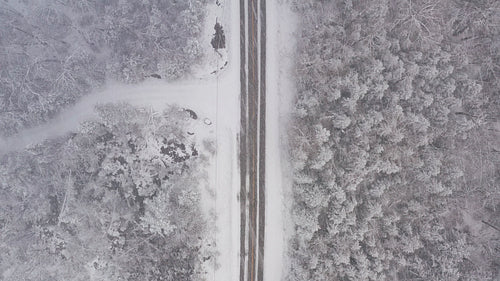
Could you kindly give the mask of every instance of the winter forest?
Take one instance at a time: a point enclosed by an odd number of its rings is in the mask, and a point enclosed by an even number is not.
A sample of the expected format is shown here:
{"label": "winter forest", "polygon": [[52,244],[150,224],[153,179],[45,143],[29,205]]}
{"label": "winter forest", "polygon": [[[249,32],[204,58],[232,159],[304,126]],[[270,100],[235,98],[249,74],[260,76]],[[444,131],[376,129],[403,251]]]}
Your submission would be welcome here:
{"label": "winter forest", "polygon": [[294,1],[294,7],[301,16],[296,64],[297,94],[289,132],[293,178],[292,234],[288,248],[289,262],[287,280],[499,280],[500,270],[500,2],[493,0],[428,0],[324,1]]}
{"label": "winter forest", "polygon": [[98,106],[99,119],[82,123],[80,132],[62,138],[48,141],[21,153],[12,153],[2,158],[0,173],[1,180],[0,193],[2,199],[0,272],[6,280],[193,280],[204,274],[203,262],[211,258],[213,249],[209,247],[206,235],[209,228],[200,209],[200,194],[197,183],[198,179],[204,177],[201,171],[207,160],[207,155],[201,155],[183,128],[187,124],[186,114],[178,108],[170,108],[159,115],[124,104]]}
{"label": "winter forest", "polygon": [[[208,234],[212,227],[207,216],[201,209],[200,179],[206,178],[206,165],[214,149],[211,140],[197,141],[186,131],[193,119],[187,111],[173,105],[160,112],[124,104],[101,104],[96,108],[97,116],[82,123],[76,131],[54,139],[50,139],[22,151],[13,151],[0,156],[0,280],[203,280],[208,262],[212,262],[215,255],[212,238]],[[133,85],[150,77],[172,80],[188,75],[193,64],[203,56],[198,42],[206,1],[100,1],[46,1],[29,0],[25,1],[0,1],[0,136],[5,137],[45,122],[83,97],[103,86],[107,80]]]}
{"label": "winter forest", "polygon": [[192,65],[202,54],[198,39],[201,29],[206,0],[187,1],[95,0],[86,1],[72,0],[51,1],[45,0],[27,0],[25,1],[3,1],[0,5],[0,97],[1,106],[0,117],[0,136],[10,135],[26,127],[30,127],[41,123],[52,117],[62,109],[103,84],[107,79],[127,83],[137,83],[152,75],[171,80],[187,75]]}

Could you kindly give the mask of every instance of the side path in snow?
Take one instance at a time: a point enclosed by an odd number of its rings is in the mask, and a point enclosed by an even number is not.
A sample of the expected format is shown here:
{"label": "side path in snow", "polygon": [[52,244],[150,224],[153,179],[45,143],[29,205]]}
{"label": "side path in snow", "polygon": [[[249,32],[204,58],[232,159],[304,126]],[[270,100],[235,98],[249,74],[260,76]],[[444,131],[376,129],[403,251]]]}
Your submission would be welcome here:
{"label": "side path in snow", "polygon": [[57,137],[61,136],[69,132],[77,130],[81,122],[92,119],[96,117],[94,109],[97,104],[126,102],[135,105],[151,108],[155,110],[162,110],[166,104],[176,104],[182,107],[190,108],[203,118],[209,118],[214,120],[215,115],[212,109],[215,105],[214,93],[217,86],[215,81],[200,82],[194,83],[190,82],[186,83],[179,82],[175,83],[168,83],[157,80],[148,80],[140,84],[134,85],[112,84],[108,83],[106,88],[96,93],[91,94],[84,97],[77,103],[64,110],[49,122],[40,126],[24,130],[17,134],[6,138],[0,138],[0,154],[11,151],[19,151],[31,145],[39,143],[46,139]]}

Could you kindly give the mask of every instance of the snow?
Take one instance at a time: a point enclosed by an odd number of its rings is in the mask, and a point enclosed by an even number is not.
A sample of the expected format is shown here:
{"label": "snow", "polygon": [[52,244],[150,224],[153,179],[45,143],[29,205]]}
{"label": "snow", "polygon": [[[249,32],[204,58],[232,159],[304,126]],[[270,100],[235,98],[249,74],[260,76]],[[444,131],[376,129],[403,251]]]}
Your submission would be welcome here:
{"label": "snow", "polygon": [[[195,67],[194,77],[180,81],[173,82],[151,79],[136,85],[125,85],[117,83],[108,83],[106,88],[84,97],[76,104],[68,108],[48,123],[37,127],[25,130],[9,138],[0,139],[0,154],[11,151],[20,150],[49,138],[60,136],[68,132],[76,130],[81,122],[95,117],[95,104],[114,102],[125,102],[159,111],[168,104],[174,104],[193,110],[199,116],[189,131],[194,132],[198,141],[205,139],[215,139],[216,154],[209,168],[208,189],[205,195],[205,208],[215,210],[216,219],[214,235],[219,256],[213,270],[206,268],[208,272],[207,280],[239,280],[239,250],[240,208],[238,200],[239,185],[238,144],[240,106],[239,59],[239,10],[238,1],[220,0],[221,5],[208,4],[207,20],[201,42],[207,49],[207,55],[204,61]],[[266,179],[267,193],[266,208],[265,265],[264,280],[281,280],[284,263],[286,231],[287,224],[285,218],[287,207],[284,199],[290,187],[290,177],[282,149],[284,132],[280,130],[288,115],[294,91],[293,85],[289,79],[293,64],[292,56],[294,51],[293,34],[297,19],[296,15],[284,4],[280,4],[275,1],[268,1],[267,24],[268,39],[267,54],[267,95],[266,160],[267,164]],[[226,34],[228,50],[221,50],[219,55],[211,49],[210,42],[216,18],[223,26]]]}
{"label": "snow", "polygon": [[295,48],[295,38],[294,34],[298,19],[297,15],[292,11],[286,1],[268,1],[267,10],[267,75],[266,80],[267,85],[266,132],[266,208],[264,280],[281,280],[285,277],[283,273],[287,271],[285,267],[286,262],[285,258],[287,234],[290,226],[288,212],[290,208],[287,204],[291,191],[291,170],[288,163],[285,148],[287,147],[285,130],[289,117],[295,92],[292,77]]}
{"label": "snow", "polygon": [[105,89],[84,97],[76,104],[66,109],[50,122],[43,125],[25,130],[16,135],[6,138],[0,140],[0,152],[20,150],[49,138],[61,136],[68,132],[76,130],[81,122],[96,117],[94,109],[96,104],[115,102],[127,102],[134,105],[146,107],[150,107],[154,110],[161,110],[168,104],[174,104],[194,110],[201,118],[215,118],[215,112],[211,109],[215,107],[214,95],[210,92],[215,92],[216,86],[215,82],[202,83],[197,81],[188,83],[177,82],[175,83],[168,83],[158,80],[152,79],[137,85],[126,85],[115,83],[108,83]]}
{"label": "snow", "polygon": [[[113,82],[108,82],[106,87],[84,97],[74,105],[66,109],[48,123],[28,129],[8,138],[0,138],[0,155],[12,151],[18,151],[49,138],[54,138],[76,130],[81,122],[96,117],[94,109],[96,104],[125,102],[157,111],[161,110],[168,104],[175,104],[181,107],[193,110],[198,115],[198,119],[191,122],[193,128],[188,128],[190,132],[194,132],[196,139],[200,144],[203,139],[215,139],[216,150],[215,157],[208,168],[208,189],[203,192],[205,201],[203,205],[209,213],[215,211],[216,218],[214,235],[219,256],[211,268],[206,266],[208,280],[237,280],[239,275],[239,204],[237,198],[239,190],[238,142],[240,107],[239,96],[240,92],[239,73],[239,7],[237,1],[220,0],[220,6],[213,3],[208,4],[206,22],[200,42],[206,47],[206,56],[203,62],[195,67],[193,77],[175,82],[167,82],[151,78],[142,83],[134,85],[126,85]],[[216,19],[223,25],[226,35],[227,50],[221,50],[217,53],[211,47],[210,42]]]}
{"label": "snow", "polygon": [[219,251],[219,260],[218,267],[214,273],[213,279],[209,278],[207,280],[238,280],[239,272],[239,230],[240,226],[239,215],[240,211],[237,196],[239,191],[238,136],[240,129],[240,94],[239,71],[239,7],[237,1],[225,0],[219,0],[221,7],[217,16],[217,20],[222,23],[226,34],[226,42],[228,46],[228,64],[219,77],[216,108],[217,148],[215,185],[217,190],[215,203],[217,216],[217,223],[216,243]]}

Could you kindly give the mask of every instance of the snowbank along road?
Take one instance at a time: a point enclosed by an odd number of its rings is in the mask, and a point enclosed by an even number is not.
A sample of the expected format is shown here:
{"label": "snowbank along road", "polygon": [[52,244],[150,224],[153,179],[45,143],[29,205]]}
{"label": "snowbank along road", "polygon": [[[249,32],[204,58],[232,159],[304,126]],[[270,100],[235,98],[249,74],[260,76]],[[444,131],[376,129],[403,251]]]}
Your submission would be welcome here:
{"label": "snowbank along road", "polygon": [[265,0],[240,0],[240,49],[241,111],[240,158],[241,179],[240,202],[241,211],[240,250],[240,281],[248,280],[249,281],[263,281],[265,214],[265,93],[265,56],[266,36],[265,21],[266,11]]}

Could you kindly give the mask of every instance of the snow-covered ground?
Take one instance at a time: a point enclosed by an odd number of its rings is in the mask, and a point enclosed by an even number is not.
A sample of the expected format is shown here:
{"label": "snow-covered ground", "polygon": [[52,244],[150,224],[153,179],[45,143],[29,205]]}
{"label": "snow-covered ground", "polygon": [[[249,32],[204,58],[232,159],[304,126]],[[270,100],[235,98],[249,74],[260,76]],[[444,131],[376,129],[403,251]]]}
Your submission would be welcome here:
{"label": "snow-covered ground", "polygon": [[[219,0],[220,4],[219,14],[217,16],[217,20],[222,23],[226,34],[228,64],[218,77],[216,93],[216,132],[217,152],[215,180],[216,198],[214,203],[217,215],[217,228],[216,237],[217,249],[219,250],[218,265],[213,275],[213,279],[209,276],[206,280],[238,280],[239,272],[239,234],[240,222],[239,218],[240,209],[237,197],[239,191],[238,136],[240,129],[240,113],[239,50],[239,8],[238,1],[224,0]],[[208,25],[213,27],[214,22]]]}
{"label": "snow-covered ground", "polygon": [[116,102],[127,102],[136,105],[146,107],[150,107],[154,110],[161,110],[168,104],[174,104],[194,110],[201,118],[209,118],[215,121],[215,101],[213,92],[216,90],[216,81],[210,81],[205,82],[197,81],[186,83],[179,82],[173,83],[167,83],[159,80],[151,79],[137,85],[128,85],[108,83],[105,89],[100,91],[86,96],[74,105],[66,109],[49,122],[40,126],[28,129],[8,138],[0,139],[0,152],[20,150],[49,138],[61,136],[68,132],[77,130],[80,122],[96,117],[94,109],[96,104]]}
{"label": "snow-covered ground", "polygon": [[[216,213],[215,233],[216,248],[219,253],[214,270],[207,268],[208,273],[207,280],[237,280],[239,273],[239,204],[237,200],[239,189],[238,149],[237,136],[239,132],[239,95],[240,91],[239,74],[239,7],[237,1],[219,0],[220,5],[216,5],[214,1],[208,4],[206,23],[200,43],[207,48],[205,60],[195,67],[193,77],[173,83],[152,79],[136,85],[126,85],[109,82],[105,88],[86,96],[74,105],[68,108],[46,124],[25,130],[11,137],[0,139],[0,155],[6,152],[20,150],[49,138],[57,137],[76,130],[81,122],[95,117],[95,104],[125,102],[159,111],[169,104],[174,104],[195,111],[199,118],[190,130],[194,131],[197,141],[208,138],[215,140],[216,148],[215,158],[208,170],[209,178],[209,187],[214,190],[208,192],[212,197],[205,195],[208,201],[204,205]],[[223,25],[226,36],[226,50],[214,51],[210,44],[216,20]],[[203,121],[206,117],[213,123],[207,126]]]}
{"label": "snow-covered ground", "polygon": [[278,281],[284,279],[285,265],[286,241],[288,237],[286,228],[290,225],[287,221],[289,208],[286,204],[291,185],[291,177],[286,154],[286,138],[285,125],[288,121],[295,90],[293,83],[292,76],[295,48],[295,38],[294,34],[298,19],[296,14],[292,11],[286,1],[268,1],[267,7],[267,77],[266,142],[266,220],[264,280]]}

